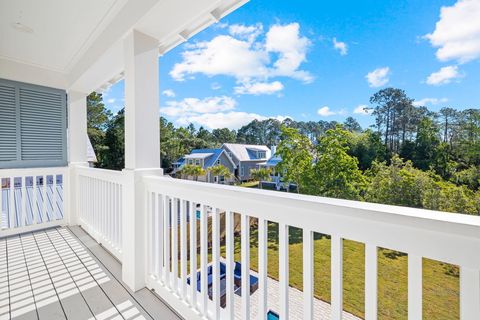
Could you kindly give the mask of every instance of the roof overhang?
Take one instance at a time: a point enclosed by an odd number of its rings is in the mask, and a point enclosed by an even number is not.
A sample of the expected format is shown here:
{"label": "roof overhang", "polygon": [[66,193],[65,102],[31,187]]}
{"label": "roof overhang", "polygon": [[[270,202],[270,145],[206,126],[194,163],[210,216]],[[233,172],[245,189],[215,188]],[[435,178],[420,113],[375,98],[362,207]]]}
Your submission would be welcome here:
{"label": "roof overhang", "polygon": [[185,155],[184,158],[187,159],[204,159],[209,157],[213,155],[213,153],[192,153],[194,154]]}
{"label": "roof overhang", "polygon": [[0,45],[0,78],[88,93],[95,90],[101,91],[123,78],[124,64],[123,38],[132,30],[136,30],[156,39],[159,45],[159,55],[162,55],[228,14],[249,0],[106,0],[102,1],[92,0],[73,1],[57,0],[36,1],[32,0],[0,0],[0,33],[2,37]]}

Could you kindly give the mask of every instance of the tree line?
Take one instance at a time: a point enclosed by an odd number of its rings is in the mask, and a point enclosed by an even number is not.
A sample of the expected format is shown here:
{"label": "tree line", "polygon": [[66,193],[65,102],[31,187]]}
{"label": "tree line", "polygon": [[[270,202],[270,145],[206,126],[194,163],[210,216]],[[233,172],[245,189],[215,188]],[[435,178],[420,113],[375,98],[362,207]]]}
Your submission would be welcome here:
{"label": "tree line", "polygon": [[[280,166],[285,173],[285,179],[298,184],[300,192],[310,194],[360,200],[476,214],[480,213],[480,111],[477,107],[461,110],[446,106],[436,113],[423,106],[419,106],[401,89],[387,88],[377,92],[370,98],[371,108],[367,110],[375,120],[370,128],[362,128],[354,118],[349,117],[342,123],[334,121],[297,121],[290,119],[282,121],[271,119],[261,121],[255,120],[235,131],[227,128],[208,130],[202,127],[197,129],[193,124],[183,127],[177,127],[166,119],[160,117],[161,155],[161,165],[168,173],[176,160],[196,148],[215,148],[224,143],[236,143],[259,144],[270,146],[277,145],[283,160]],[[114,115],[104,107],[101,94],[92,93],[88,98],[88,132],[97,155],[99,168],[123,169],[124,159],[124,114],[123,110]]]}

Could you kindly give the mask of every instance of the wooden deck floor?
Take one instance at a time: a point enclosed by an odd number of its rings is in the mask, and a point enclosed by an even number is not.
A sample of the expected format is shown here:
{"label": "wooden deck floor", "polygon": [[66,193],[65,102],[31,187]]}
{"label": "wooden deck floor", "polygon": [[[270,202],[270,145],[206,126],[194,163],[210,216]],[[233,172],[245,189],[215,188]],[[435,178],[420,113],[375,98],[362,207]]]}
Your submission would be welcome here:
{"label": "wooden deck floor", "polygon": [[67,228],[57,228],[0,239],[0,319],[40,319],[45,320],[68,319],[78,320],[91,319],[105,320],[122,319],[156,319],[167,320],[180,318],[173,312],[155,295],[146,289],[133,293],[121,282],[121,265],[78,226]]}

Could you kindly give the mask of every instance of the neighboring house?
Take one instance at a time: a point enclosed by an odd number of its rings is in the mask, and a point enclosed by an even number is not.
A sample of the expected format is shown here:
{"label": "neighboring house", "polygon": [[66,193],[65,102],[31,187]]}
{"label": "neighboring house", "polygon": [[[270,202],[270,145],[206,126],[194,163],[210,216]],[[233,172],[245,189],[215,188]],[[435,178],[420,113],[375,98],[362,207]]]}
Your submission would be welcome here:
{"label": "neighboring house", "polygon": [[271,150],[267,146],[263,145],[234,144],[231,143],[224,143],[221,148],[231,157],[236,166],[235,175],[239,181],[246,181],[251,179],[250,170],[258,168],[258,164],[265,163],[271,156]]}
{"label": "neighboring house", "polygon": [[[234,181],[234,177],[230,178],[226,178],[222,176],[213,176],[211,172],[208,171],[208,169],[217,165],[222,165],[228,169],[233,175],[236,169],[236,165],[226,152],[222,149],[194,149],[190,154],[186,155],[173,163],[173,170],[172,174],[176,174],[181,170],[183,166],[187,164],[200,166],[207,171],[207,175],[198,177],[198,181],[226,184],[232,183]],[[193,177],[187,177],[190,179]]]}
{"label": "neighboring house", "polygon": [[89,167],[93,168],[97,162],[97,158],[89,137],[87,137],[87,160],[89,164]]}
{"label": "neighboring house", "polygon": [[276,147],[272,145],[271,152],[272,150],[272,155],[266,162],[258,164],[258,168],[267,168],[271,170],[270,181],[261,181],[262,187],[269,187],[274,188],[277,190],[284,190],[288,191],[293,189],[291,188],[296,188],[296,184],[284,182],[282,178],[283,174],[277,168],[278,163],[282,161],[281,155],[276,154]]}

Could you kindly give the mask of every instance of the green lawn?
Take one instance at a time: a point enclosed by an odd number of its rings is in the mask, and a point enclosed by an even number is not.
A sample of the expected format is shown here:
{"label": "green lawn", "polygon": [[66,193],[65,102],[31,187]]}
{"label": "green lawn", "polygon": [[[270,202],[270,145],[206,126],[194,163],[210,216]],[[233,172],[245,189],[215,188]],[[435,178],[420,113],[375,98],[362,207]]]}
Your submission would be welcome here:
{"label": "green lawn", "polygon": [[[459,272],[457,267],[424,258],[423,265],[423,319],[459,319]],[[407,255],[402,253],[386,249],[378,249],[378,319],[407,319]],[[344,309],[360,317],[364,318],[364,275],[365,271],[364,256],[364,244],[344,239],[343,269]],[[328,236],[316,234],[314,242],[314,291],[316,297],[325,301],[330,302],[330,240]],[[302,230],[295,228],[290,228],[289,255],[290,285],[302,291],[303,283],[303,265]],[[268,230],[268,272],[271,278],[278,279],[278,224],[270,223]],[[251,266],[252,270],[258,270],[258,238],[256,225],[252,222],[250,243],[251,253]],[[235,214],[235,260],[240,261],[241,248],[239,230],[239,216]],[[221,215],[221,229],[224,229],[224,216]],[[225,257],[225,247],[222,242],[221,253]],[[209,221],[209,238],[211,239],[211,227]],[[209,261],[211,261],[211,250],[209,250]],[[201,262],[198,256],[198,267]]]}

